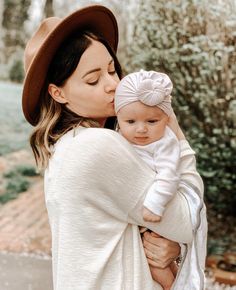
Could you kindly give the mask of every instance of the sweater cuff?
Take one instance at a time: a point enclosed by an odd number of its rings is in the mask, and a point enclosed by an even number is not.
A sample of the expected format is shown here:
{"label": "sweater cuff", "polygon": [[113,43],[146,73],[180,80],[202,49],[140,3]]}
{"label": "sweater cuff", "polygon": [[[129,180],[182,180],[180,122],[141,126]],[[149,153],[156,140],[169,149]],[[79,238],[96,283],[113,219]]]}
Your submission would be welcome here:
{"label": "sweater cuff", "polygon": [[188,141],[186,140],[181,140],[179,141],[180,147],[180,157],[182,157],[188,155],[195,155],[195,151],[191,148]]}

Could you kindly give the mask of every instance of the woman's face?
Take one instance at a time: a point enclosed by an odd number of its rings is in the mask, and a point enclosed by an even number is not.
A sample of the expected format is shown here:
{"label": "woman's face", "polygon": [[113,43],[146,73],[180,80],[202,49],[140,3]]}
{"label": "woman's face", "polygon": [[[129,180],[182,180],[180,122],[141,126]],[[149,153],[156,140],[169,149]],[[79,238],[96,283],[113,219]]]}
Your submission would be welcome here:
{"label": "woman's face", "polygon": [[101,121],[111,116],[115,116],[114,107],[114,95],[117,85],[120,80],[115,70],[114,62],[106,47],[100,42],[92,40],[92,43],[83,54],[75,71],[67,80],[64,85],[60,88],[67,107],[72,111],[83,117],[89,117],[99,121]]}

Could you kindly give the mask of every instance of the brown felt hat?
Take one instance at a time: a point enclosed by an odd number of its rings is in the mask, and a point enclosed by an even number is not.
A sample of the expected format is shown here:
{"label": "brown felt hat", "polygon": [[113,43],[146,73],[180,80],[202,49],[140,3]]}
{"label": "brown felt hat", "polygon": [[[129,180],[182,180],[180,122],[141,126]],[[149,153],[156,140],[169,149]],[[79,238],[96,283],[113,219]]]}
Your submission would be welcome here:
{"label": "brown felt hat", "polygon": [[118,29],[116,20],[112,12],[106,7],[99,5],[92,5],[79,10],[62,19],[57,17],[52,17],[45,19],[32,37],[28,42],[25,49],[24,62],[26,75],[24,82],[22,100],[22,107],[26,120],[33,126],[37,124],[39,111],[39,106],[40,92],[44,84],[47,72],[51,61],[58,48],[67,37],[77,31],[86,29],[98,33],[106,39],[115,52],[118,44]]}

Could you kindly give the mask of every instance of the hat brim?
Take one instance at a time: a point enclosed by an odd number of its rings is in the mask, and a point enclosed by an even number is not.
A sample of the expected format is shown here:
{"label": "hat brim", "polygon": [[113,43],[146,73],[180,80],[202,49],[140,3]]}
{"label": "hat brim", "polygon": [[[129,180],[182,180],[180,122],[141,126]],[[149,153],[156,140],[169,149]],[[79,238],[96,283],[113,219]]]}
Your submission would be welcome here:
{"label": "hat brim", "polygon": [[99,35],[103,36],[114,50],[116,52],[118,44],[118,29],[116,19],[110,10],[103,6],[97,5],[86,7],[75,12],[63,19],[47,37],[31,63],[24,80],[22,100],[22,107],[26,119],[30,124],[34,126],[37,124],[39,115],[39,105],[40,93],[45,81],[48,69],[54,55],[59,47],[66,38],[73,33],[84,29],[99,33]]}

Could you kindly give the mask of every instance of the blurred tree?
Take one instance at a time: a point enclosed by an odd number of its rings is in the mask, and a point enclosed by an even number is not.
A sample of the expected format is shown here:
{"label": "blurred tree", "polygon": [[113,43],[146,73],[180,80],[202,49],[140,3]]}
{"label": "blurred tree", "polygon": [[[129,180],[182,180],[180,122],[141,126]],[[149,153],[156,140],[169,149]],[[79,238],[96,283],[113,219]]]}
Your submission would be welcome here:
{"label": "blurred tree", "polygon": [[24,76],[24,72],[23,65],[21,60],[16,60],[12,65],[9,72],[9,77],[11,81],[20,83],[21,82],[23,81]]}
{"label": "blurred tree", "polygon": [[[18,67],[21,68],[22,64],[19,63],[23,61],[22,60],[23,48],[25,47],[25,43],[27,38],[24,26],[25,21],[28,19],[29,8],[31,4],[31,0],[4,0],[3,4],[2,21],[2,29],[1,33],[2,39],[0,57],[3,61],[1,65],[1,76],[8,77],[7,75],[12,67],[14,67],[14,63],[18,63]],[[21,76],[18,80],[19,80],[23,77]]]}
{"label": "blurred tree", "polygon": [[49,17],[54,16],[53,1],[54,0],[46,0],[44,8],[44,15],[46,18]]}
{"label": "blurred tree", "polygon": [[17,46],[24,47],[26,38],[24,32],[24,23],[25,21],[28,17],[28,12],[31,2],[31,0],[4,0],[3,17],[2,21],[2,25],[5,31],[4,40],[5,48],[5,53],[6,57],[9,57],[16,48]]}

